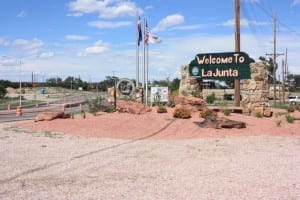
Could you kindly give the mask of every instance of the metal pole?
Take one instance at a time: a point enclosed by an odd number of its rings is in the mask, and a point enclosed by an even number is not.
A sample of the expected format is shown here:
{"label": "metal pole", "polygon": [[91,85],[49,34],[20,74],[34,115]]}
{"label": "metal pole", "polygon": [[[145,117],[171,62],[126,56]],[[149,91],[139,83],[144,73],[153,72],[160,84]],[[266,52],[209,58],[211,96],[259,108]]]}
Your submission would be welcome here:
{"label": "metal pole", "polygon": [[146,99],[145,104],[148,105],[148,78],[149,64],[149,48],[147,43],[146,50],[146,95],[145,93]]}
{"label": "metal pole", "polygon": [[19,90],[20,94],[19,101],[19,106],[22,107],[22,72],[21,59],[20,62],[20,79],[19,86],[20,92]]}
{"label": "metal pole", "polygon": [[[139,85],[139,32],[138,27],[137,27],[136,36],[136,87],[140,86]],[[141,26],[137,23],[140,23],[138,17],[139,17],[139,13],[137,11],[136,16],[136,26],[137,26]]]}
{"label": "metal pole", "polygon": [[146,55],[145,48],[145,44],[146,46],[145,41],[145,23],[146,19],[144,17],[144,40],[143,45],[144,43],[143,48],[143,68],[142,72],[143,76],[143,85],[142,85],[145,91],[145,82],[146,80],[145,73],[146,69],[145,71],[146,63],[146,57],[145,53]]}

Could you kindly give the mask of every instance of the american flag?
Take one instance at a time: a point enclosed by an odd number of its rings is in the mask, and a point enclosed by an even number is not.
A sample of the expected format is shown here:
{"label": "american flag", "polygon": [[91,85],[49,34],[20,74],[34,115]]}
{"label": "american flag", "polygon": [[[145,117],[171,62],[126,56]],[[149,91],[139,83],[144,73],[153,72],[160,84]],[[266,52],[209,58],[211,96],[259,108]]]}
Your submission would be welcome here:
{"label": "american flag", "polygon": [[145,31],[145,38],[144,42],[147,46],[149,42],[149,33],[150,35],[147,23],[147,22],[146,20]]}
{"label": "american flag", "polygon": [[140,43],[142,40],[142,31],[140,18],[139,16],[137,24],[138,38],[138,45],[140,45]]}

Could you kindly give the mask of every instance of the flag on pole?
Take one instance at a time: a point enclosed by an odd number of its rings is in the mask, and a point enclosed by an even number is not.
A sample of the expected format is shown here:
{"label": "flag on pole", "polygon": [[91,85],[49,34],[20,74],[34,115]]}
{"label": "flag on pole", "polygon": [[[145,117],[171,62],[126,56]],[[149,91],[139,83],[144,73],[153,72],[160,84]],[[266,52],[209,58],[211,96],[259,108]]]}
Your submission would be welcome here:
{"label": "flag on pole", "polygon": [[157,43],[161,43],[162,41],[160,38],[151,34],[149,34],[149,43],[153,43],[153,44]]}
{"label": "flag on pole", "polygon": [[154,35],[151,34],[148,27],[147,21],[146,20],[145,27],[145,33],[144,38],[144,42],[147,46],[150,42],[151,43],[153,44],[162,42],[162,40],[158,37]]}
{"label": "flag on pole", "polygon": [[145,31],[144,35],[145,34],[144,38],[144,42],[147,46],[149,42],[149,33],[150,35],[147,22],[146,20],[145,27]]}
{"label": "flag on pole", "polygon": [[140,43],[142,40],[142,31],[140,17],[139,15],[137,24],[138,38],[138,45],[140,45]]}

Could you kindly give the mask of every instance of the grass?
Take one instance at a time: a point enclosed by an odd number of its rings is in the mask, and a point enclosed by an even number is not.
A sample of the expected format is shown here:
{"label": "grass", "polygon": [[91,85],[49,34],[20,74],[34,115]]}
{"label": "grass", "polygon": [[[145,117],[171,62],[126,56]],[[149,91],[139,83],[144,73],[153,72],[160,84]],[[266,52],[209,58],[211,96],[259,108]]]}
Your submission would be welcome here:
{"label": "grass", "polygon": [[[51,131],[38,132],[33,130],[24,129],[20,127],[16,126],[10,126],[12,127],[8,127],[4,128],[5,131],[10,132],[21,134],[23,133],[24,134],[29,134],[35,137],[39,137],[43,136],[49,138],[62,138],[63,136],[63,134],[51,132]],[[5,136],[5,138],[7,138],[10,136]],[[0,139],[4,139],[2,138],[0,138]]]}
{"label": "grass", "polygon": [[[11,98],[7,99],[1,99],[0,102],[0,110],[7,110],[8,104],[11,104],[11,109],[16,109],[19,104],[19,99],[15,98]],[[41,101],[31,100],[22,100],[22,107],[31,106],[35,106],[37,102],[38,103],[41,103]]]}
{"label": "grass", "polygon": [[45,137],[52,138],[62,138],[62,134],[56,133],[54,133],[50,131],[45,131],[44,134]]}

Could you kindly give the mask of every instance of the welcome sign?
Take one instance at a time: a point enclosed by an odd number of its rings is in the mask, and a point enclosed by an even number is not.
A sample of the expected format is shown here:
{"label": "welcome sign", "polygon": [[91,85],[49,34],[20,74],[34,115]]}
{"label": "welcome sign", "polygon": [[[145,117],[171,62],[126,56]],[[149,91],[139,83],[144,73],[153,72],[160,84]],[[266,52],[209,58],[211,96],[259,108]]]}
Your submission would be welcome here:
{"label": "welcome sign", "polygon": [[206,79],[250,79],[250,63],[255,62],[254,59],[250,58],[245,52],[226,52],[224,53],[215,53],[197,54],[194,60],[191,61],[189,65],[189,73],[191,77]]}

